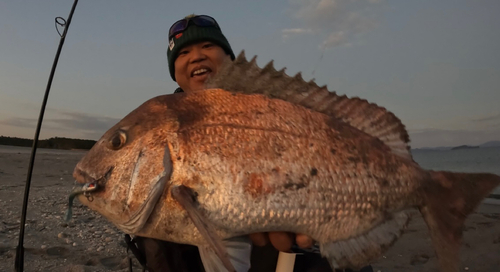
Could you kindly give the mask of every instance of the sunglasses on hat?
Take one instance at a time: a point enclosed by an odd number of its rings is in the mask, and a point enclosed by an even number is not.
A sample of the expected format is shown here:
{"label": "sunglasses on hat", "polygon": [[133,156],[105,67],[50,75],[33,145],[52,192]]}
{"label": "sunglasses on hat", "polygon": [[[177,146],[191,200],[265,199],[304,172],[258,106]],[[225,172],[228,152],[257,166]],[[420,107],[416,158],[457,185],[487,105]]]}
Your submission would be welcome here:
{"label": "sunglasses on hat", "polygon": [[189,24],[191,22],[200,27],[215,27],[219,29],[221,28],[219,26],[215,19],[209,16],[205,15],[198,15],[196,16],[182,19],[176,22],[170,27],[169,34],[169,39],[170,39],[177,34],[182,32],[185,31]]}

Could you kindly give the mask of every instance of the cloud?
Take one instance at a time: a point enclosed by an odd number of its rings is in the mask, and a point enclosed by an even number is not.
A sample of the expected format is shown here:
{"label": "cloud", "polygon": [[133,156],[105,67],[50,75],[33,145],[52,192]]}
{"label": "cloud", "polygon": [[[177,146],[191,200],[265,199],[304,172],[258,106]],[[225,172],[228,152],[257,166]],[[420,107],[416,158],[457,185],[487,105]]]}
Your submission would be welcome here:
{"label": "cloud", "polygon": [[285,34],[297,34],[310,33],[313,31],[310,29],[297,28],[294,28],[290,29],[285,29],[281,31]]}
{"label": "cloud", "polygon": [[[308,30],[294,32],[294,34],[317,33],[323,41],[320,45],[326,48],[350,44],[350,40],[353,40],[355,36],[373,29],[377,26],[376,13],[375,7],[379,7],[385,1],[378,0],[290,0],[292,16],[302,27],[287,29]],[[290,32],[283,30],[283,36],[289,37]]]}
{"label": "cloud", "polygon": [[289,38],[290,36],[311,33],[313,32],[313,30],[308,28],[291,28],[289,29],[283,29],[282,32],[282,37],[285,39]]}
{"label": "cloud", "polygon": [[500,121],[500,114],[495,114],[491,115],[477,118],[471,120],[471,122],[485,122],[496,121]]}
{"label": "cloud", "polygon": [[25,128],[35,128],[37,120],[33,119],[26,118],[22,118],[12,117],[14,118],[9,118],[1,120],[0,119],[0,124],[10,126]]}
{"label": "cloud", "polygon": [[[98,139],[107,130],[117,123],[121,119],[102,116],[96,116],[91,114],[67,111],[51,110],[51,116],[56,116],[54,117],[45,118],[42,125],[42,129],[45,131],[51,131],[47,134],[54,136],[61,136],[83,138]],[[14,117],[6,119],[0,120],[0,124],[13,127],[24,128],[31,128],[35,129],[38,120],[34,118],[25,118]]]}
{"label": "cloud", "polygon": [[328,48],[337,46],[345,44],[349,44],[347,42],[347,38],[345,32],[341,31],[337,32],[335,32],[330,34],[327,39],[323,42],[322,47],[324,47]]}

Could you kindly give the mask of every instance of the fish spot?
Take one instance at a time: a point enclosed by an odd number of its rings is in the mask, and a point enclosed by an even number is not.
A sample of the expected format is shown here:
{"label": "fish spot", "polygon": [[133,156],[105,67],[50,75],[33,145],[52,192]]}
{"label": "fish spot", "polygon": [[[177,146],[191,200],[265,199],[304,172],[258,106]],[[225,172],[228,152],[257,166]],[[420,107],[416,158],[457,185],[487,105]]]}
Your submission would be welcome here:
{"label": "fish spot", "polygon": [[304,188],[308,186],[309,185],[309,181],[306,175],[302,175],[299,180],[300,181],[295,181],[294,179],[290,178],[290,176],[289,174],[285,175],[287,176],[284,186],[284,189],[291,189],[296,190]]}
{"label": "fish spot", "polygon": [[333,148],[331,148],[330,151],[334,156],[336,154],[336,150]]}
{"label": "fish spot", "polygon": [[312,168],[310,172],[311,177],[312,176],[316,176],[318,174],[318,170],[316,168]]}
{"label": "fish spot", "polygon": [[180,155],[178,158],[177,156],[177,160],[181,160],[181,159]]}
{"label": "fish spot", "polygon": [[266,183],[263,176],[258,174],[252,173],[248,176],[248,180],[244,187],[245,191],[255,198],[261,195],[270,193],[273,191],[271,187]]}
{"label": "fish spot", "polygon": [[301,183],[286,183],[285,185],[284,183],[284,188],[287,189],[293,189],[295,190],[303,188],[307,186],[307,184]]}
{"label": "fish spot", "polygon": [[354,163],[358,163],[359,162],[359,158],[352,156],[348,157],[348,160]]}
{"label": "fish spot", "polygon": [[377,179],[377,181],[380,187],[384,188],[389,186],[389,181],[387,179],[383,178],[381,179]]}

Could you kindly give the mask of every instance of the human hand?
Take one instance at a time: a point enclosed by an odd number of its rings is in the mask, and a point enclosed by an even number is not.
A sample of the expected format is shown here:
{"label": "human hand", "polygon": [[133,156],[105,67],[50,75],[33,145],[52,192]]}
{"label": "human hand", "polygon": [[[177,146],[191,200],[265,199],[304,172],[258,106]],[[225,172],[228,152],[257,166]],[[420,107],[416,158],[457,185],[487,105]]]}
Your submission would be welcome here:
{"label": "human hand", "polygon": [[255,246],[263,246],[270,242],[278,250],[284,252],[290,252],[294,238],[297,245],[301,248],[309,248],[313,246],[313,240],[311,237],[304,234],[297,234],[285,232],[271,232],[267,233],[256,233],[250,234],[250,238]]}

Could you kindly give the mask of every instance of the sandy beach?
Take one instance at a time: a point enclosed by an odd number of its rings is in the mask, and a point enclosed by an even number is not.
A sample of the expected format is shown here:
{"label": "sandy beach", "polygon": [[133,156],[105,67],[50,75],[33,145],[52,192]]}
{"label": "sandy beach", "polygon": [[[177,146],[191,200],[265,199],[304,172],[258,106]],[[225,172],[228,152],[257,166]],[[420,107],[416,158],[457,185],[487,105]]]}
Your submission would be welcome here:
{"label": "sandy beach", "polygon": [[[68,204],[68,196],[73,186],[72,172],[75,165],[86,152],[82,151],[38,150],[35,164],[29,202],[24,245],[26,249],[24,271],[128,271],[128,260],[122,233],[100,216],[75,201],[73,212],[73,219],[69,222],[63,221]],[[18,243],[19,223],[30,151],[29,148],[12,148],[0,146],[0,271],[14,271],[15,249]],[[477,211],[468,218],[464,231],[464,244],[462,248],[461,265],[463,271],[499,271],[500,263],[500,205],[488,204],[494,202],[488,201],[481,205]],[[437,271],[436,258],[432,248],[426,225],[418,212],[402,238],[382,257],[373,263],[374,271],[388,272],[393,271]],[[137,265],[133,271],[141,271]]]}

